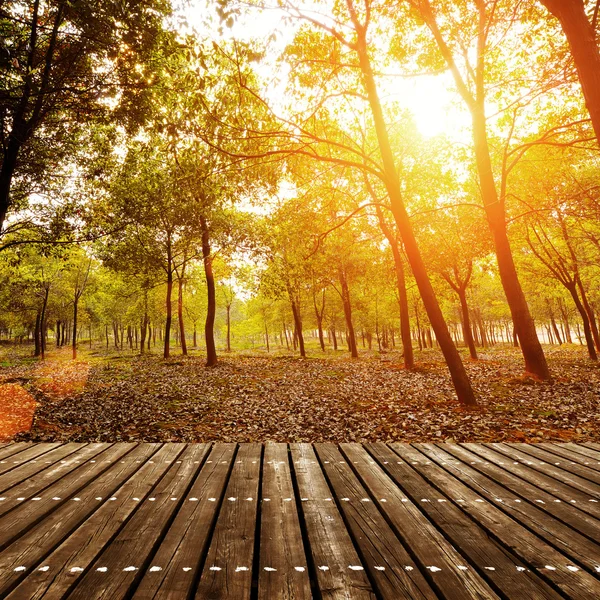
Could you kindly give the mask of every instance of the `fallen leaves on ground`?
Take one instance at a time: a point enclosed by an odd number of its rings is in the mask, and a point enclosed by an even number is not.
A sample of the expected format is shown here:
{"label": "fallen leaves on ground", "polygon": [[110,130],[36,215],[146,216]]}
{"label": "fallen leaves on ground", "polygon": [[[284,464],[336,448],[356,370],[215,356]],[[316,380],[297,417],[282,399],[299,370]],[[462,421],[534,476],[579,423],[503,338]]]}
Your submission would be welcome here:
{"label": "fallen leaves on ground", "polygon": [[163,360],[156,356],[107,356],[86,365],[86,386],[59,401],[44,388],[46,374],[38,387],[33,379],[28,388],[40,403],[32,431],[18,437],[36,441],[263,441],[344,442],[400,441],[411,442],[440,441],[600,441],[600,368],[587,360],[579,346],[546,350],[555,380],[542,384],[524,376],[519,351],[506,348],[486,351],[480,362],[465,362],[482,407],[478,410],[464,410],[456,401],[450,380],[439,353],[431,350],[418,354],[418,368],[412,372],[401,369],[400,357],[394,353],[364,357],[356,361],[344,357],[299,359],[295,357],[237,356],[222,358],[218,367],[206,368],[200,356]]}
{"label": "fallen leaves on ground", "polygon": [[36,406],[34,398],[18,383],[6,383],[0,385],[0,442],[10,441],[17,433],[24,431],[28,431],[31,427]]}

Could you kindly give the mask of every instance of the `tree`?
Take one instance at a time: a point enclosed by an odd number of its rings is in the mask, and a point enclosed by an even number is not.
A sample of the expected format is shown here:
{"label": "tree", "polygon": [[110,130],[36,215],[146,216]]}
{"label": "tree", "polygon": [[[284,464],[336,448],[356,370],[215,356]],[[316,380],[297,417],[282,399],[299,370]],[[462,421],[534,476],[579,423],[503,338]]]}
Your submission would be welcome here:
{"label": "tree", "polygon": [[130,125],[143,119],[147,96],[144,92],[153,76],[148,71],[148,63],[158,42],[164,39],[163,20],[170,10],[167,0],[151,0],[145,3],[134,0],[100,5],[90,1],[72,2],[65,0],[34,1],[25,6],[20,0],[11,0],[2,3],[0,10],[0,30],[4,44],[0,54],[0,67],[5,74],[0,83],[0,109],[2,150],[0,172],[0,234],[3,228],[8,211],[15,202],[25,203],[28,195],[27,182],[42,178],[59,159],[73,149],[79,128],[86,122],[110,116]]}

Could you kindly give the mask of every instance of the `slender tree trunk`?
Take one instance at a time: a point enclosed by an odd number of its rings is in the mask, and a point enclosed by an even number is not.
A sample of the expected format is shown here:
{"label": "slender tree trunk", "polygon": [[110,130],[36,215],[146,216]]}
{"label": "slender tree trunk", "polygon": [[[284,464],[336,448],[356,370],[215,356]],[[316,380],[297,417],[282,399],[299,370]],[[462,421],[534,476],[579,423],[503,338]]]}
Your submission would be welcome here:
{"label": "slender tree trunk", "polygon": [[205,275],[207,286],[207,298],[208,300],[207,313],[205,324],[205,339],[207,354],[206,366],[217,366],[218,360],[214,336],[214,326],[216,315],[216,293],[215,280],[213,270],[210,243],[210,236],[208,224],[206,219],[203,215],[200,219],[202,232],[202,250]]}
{"label": "slender tree trunk", "polygon": [[331,334],[332,338],[333,346],[334,351],[337,351],[338,347],[336,332],[334,327],[332,327],[331,330]]}
{"label": "slender tree trunk", "polygon": [[352,358],[358,358],[358,353],[354,328],[352,320],[352,312],[350,294],[348,285],[346,275],[342,267],[339,267],[338,271],[338,275],[341,287],[343,308],[348,332],[348,340],[349,350]]}
{"label": "slender tree trunk", "polygon": [[228,303],[226,306],[226,314],[227,336],[227,352],[231,352],[231,321],[230,314],[231,304]]}
{"label": "slender tree trunk", "polygon": [[188,355],[186,338],[185,337],[185,329],[183,313],[183,290],[184,278],[183,280],[184,272],[184,267],[182,267],[182,271],[181,276],[178,280],[178,311],[179,331],[181,342],[182,355],[186,356]]}
{"label": "slender tree trunk", "polygon": [[414,369],[414,356],[410,326],[410,317],[407,292],[406,288],[404,262],[399,247],[399,242],[392,233],[383,215],[381,208],[378,206],[376,207],[378,219],[380,226],[391,247],[394,261],[400,316],[400,330],[403,347],[403,355],[405,368],[409,370]]}
{"label": "slender tree trunk", "polygon": [[303,333],[302,328],[302,322],[301,317],[300,310],[290,291],[290,298],[292,311],[294,322],[294,332],[296,339],[297,337],[301,357],[306,357]]}
{"label": "slender tree trunk", "polygon": [[36,314],[36,318],[34,330],[34,357],[41,356],[41,337],[40,333],[41,327],[41,307]]}
{"label": "slender tree trunk", "polygon": [[269,334],[267,324],[265,320],[264,326],[265,332],[265,336],[267,352],[269,353],[270,351],[270,347]]}
{"label": "slender tree trunk", "polygon": [[594,312],[588,300],[587,295],[584,288],[579,276],[577,276],[577,283],[580,293],[582,303],[586,312],[588,316],[589,322],[590,327],[595,345],[597,350],[600,351],[600,338],[595,316]]}
{"label": "slender tree trunk", "polygon": [[173,278],[172,262],[169,257],[167,276],[166,308],[165,332],[164,337],[164,344],[163,357],[166,359],[170,357],[170,341],[172,317],[172,300]]}
{"label": "slender tree trunk", "polygon": [[578,295],[576,285],[574,282],[573,284],[566,286],[569,291],[582,320],[587,348],[590,359],[597,361],[597,356],[588,315]]}
{"label": "slender tree trunk", "polygon": [[545,299],[548,307],[550,319],[551,326],[558,343],[560,346],[563,343],[554,317],[554,312],[553,312],[551,303],[549,299]]}
{"label": "slender tree trunk", "polygon": [[469,350],[470,356],[472,359],[477,360],[478,358],[471,327],[468,305],[466,295],[466,290],[464,287],[460,287],[456,290],[460,301],[462,316],[462,321],[463,337]]}
{"label": "slender tree trunk", "polygon": [[78,307],[79,297],[77,294],[74,299],[73,316],[72,345],[72,357],[74,361],[77,357],[77,339],[78,311]]}

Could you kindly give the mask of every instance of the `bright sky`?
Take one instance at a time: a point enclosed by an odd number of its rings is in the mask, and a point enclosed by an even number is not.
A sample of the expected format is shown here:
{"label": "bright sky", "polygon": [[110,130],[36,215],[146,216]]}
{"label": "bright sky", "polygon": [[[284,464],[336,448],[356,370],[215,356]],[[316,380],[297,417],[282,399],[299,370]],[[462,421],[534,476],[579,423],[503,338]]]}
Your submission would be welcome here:
{"label": "bright sky", "polygon": [[[420,133],[428,137],[444,134],[453,142],[464,143],[470,140],[469,126],[470,120],[468,115],[461,105],[454,90],[450,73],[446,72],[435,76],[423,76],[411,78],[389,77],[379,83],[382,96],[394,97],[401,105],[412,113]],[[285,33],[278,38],[284,43],[291,26],[282,24],[282,13],[275,10],[256,10],[255,13],[237,20],[232,29],[224,31],[224,37],[245,40],[252,38],[260,38],[265,39],[274,32]],[[204,21],[207,11],[213,11],[214,0],[184,0],[186,5],[182,12],[192,27],[199,31],[205,29]],[[215,25],[214,35],[218,36]]]}

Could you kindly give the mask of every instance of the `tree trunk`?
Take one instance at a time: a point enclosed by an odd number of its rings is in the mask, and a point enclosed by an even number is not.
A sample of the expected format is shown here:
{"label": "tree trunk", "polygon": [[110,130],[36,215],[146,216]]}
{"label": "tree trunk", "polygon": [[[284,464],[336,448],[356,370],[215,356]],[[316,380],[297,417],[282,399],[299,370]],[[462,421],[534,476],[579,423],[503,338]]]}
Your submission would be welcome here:
{"label": "tree trunk", "polygon": [[577,276],[577,284],[580,292],[581,298],[582,303],[587,314],[588,315],[589,323],[596,349],[600,351],[600,338],[596,321],[594,312],[587,298],[587,295],[584,288],[579,276]]}
{"label": "tree trunk", "polygon": [[337,351],[338,347],[337,340],[336,332],[334,327],[332,327],[331,330],[331,334],[332,338],[333,346],[334,351]]}
{"label": "tree trunk", "polygon": [[590,359],[597,361],[597,355],[589,321],[588,315],[578,295],[576,285],[574,282],[573,284],[566,286],[569,291],[582,320],[587,348]]}
{"label": "tree trunk", "polygon": [[166,360],[170,355],[170,341],[172,317],[172,299],[173,277],[172,264],[169,257],[167,276],[166,310],[165,330],[164,339],[164,347],[163,356]]}
{"label": "tree trunk", "polygon": [[34,330],[34,357],[41,356],[41,338],[40,334],[41,326],[41,307],[36,314],[36,318]]}
{"label": "tree trunk", "polygon": [[548,305],[551,326],[558,343],[560,346],[563,343],[554,317],[554,313],[552,309],[551,303],[549,299],[546,299],[547,307]]}
{"label": "tree trunk", "polygon": [[294,334],[298,341],[299,348],[301,357],[306,357],[303,334],[302,329],[302,324],[300,310],[291,293],[290,294],[290,298],[294,323]]}
{"label": "tree trunk", "polygon": [[73,317],[72,343],[72,357],[74,361],[77,357],[77,327],[78,311],[78,307],[79,297],[76,295],[74,300]]}
{"label": "tree trunk", "polygon": [[466,290],[463,286],[456,290],[460,301],[462,316],[462,324],[463,338],[469,350],[470,356],[473,360],[477,360],[478,358],[476,349],[472,333],[469,311],[466,295]]}
{"label": "tree trunk", "polygon": [[459,401],[466,406],[476,406],[477,402],[467,374],[457,349],[452,340],[432,285],[430,281],[415,237],[410,219],[404,204],[387,129],[367,49],[365,29],[358,25],[357,51],[378,140],[386,177],[386,186],[390,199],[392,211],[415,279],[431,324],[433,327],[449,370]]}
{"label": "tree trunk", "polygon": [[178,311],[179,331],[181,342],[182,355],[187,356],[188,354],[187,349],[187,345],[185,335],[185,328],[183,314],[183,287],[184,279],[183,279],[185,267],[182,267],[182,271],[181,276],[178,280]]}
{"label": "tree trunk", "polygon": [[212,261],[208,223],[206,219],[203,215],[200,219],[202,232],[202,251],[204,268],[207,287],[207,296],[208,302],[206,319],[205,324],[205,339],[207,355],[206,366],[217,366],[218,360],[214,336],[214,326],[216,315],[216,295],[215,280],[212,265]]}
{"label": "tree trunk", "polygon": [[376,207],[379,224],[391,248],[394,261],[397,287],[400,316],[400,329],[403,348],[403,355],[405,368],[410,370],[414,368],[414,354],[412,346],[412,339],[410,327],[410,317],[405,278],[404,263],[400,252],[398,240],[393,235],[383,215],[381,208],[378,206]]}
{"label": "tree trunk", "polygon": [[226,307],[226,313],[227,335],[227,352],[231,352],[231,329],[230,312],[231,304],[227,304]]}
{"label": "tree trunk", "polygon": [[345,272],[342,267],[339,267],[338,274],[342,292],[342,301],[346,324],[348,332],[348,340],[349,350],[352,358],[358,358],[356,339],[352,318],[352,312],[350,294]]}

